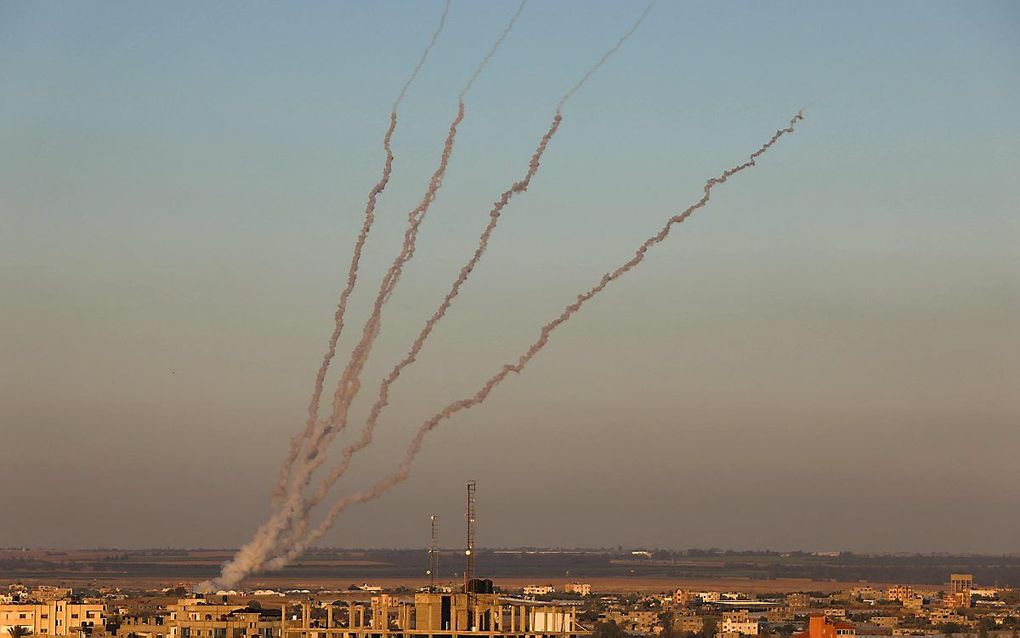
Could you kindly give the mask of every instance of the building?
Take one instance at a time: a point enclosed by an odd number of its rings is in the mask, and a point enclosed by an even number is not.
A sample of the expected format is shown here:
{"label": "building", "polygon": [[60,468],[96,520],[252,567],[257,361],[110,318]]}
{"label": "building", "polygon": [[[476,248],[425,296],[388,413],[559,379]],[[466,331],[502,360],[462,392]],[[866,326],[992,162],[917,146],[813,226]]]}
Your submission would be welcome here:
{"label": "building", "polygon": [[851,588],[849,593],[851,599],[870,600],[876,600],[881,597],[881,593],[871,585],[865,585]]}
{"label": "building", "polygon": [[914,613],[918,613],[923,609],[924,603],[924,598],[918,595],[914,595],[902,601],[904,610]]}
{"label": "building", "polygon": [[970,622],[966,617],[959,614],[954,610],[945,608],[940,609],[936,608],[931,610],[928,614],[928,619],[931,624],[936,626],[949,624],[968,625]]}
{"label": "building", "polygon": [[704,619],[699,616],[691,614],[682,614],[673,616],[673,631],[676,633],[690,633],[694,634],[702,632],[704,628]]}
{"label": "building", "polygon": [[898,626],[899,622],[899,618],[895,616],[874,616],[867,621],[879,627],[886,628],[894,628]]}
{"label": "building", "polygon": [[619,610],[608,612],[599,617],[601,621],[613,622],[624,631],[629,634],[646,635],[661,633],[658,612],[650,610]]}
{"label": "building", "polygon": [[564,592],[569,593],[574,593],[583,596],[588,596],[592,594],[592,588],[591,584],[585,583],[579,583],[574,582],[570,583],[565,583]]}
{"label": "building", "polygon": [[67,587],[61,587],[46,585],[39,585],[28,594],[28,598],[32,601],[46,603],[70,599],[72,594],[72,589]]}
{"label": "building", "polygon": [[673,604],[686,607],[702,602],[699,594],[692,591],[681,589],[676,589],[673,594]]}
{"label": "building", "polygon": [[792,638],[835,638],[845,636],[856,636],[856,627],[854,624],[839,620],[834,620],[822,615],[812,615],[809,620],[808,631],[793,634]]}
{"label": "building", "polygon": [[555,588],[550,585],[529,585],[524,587],[522,591],[524,595],[538,596],[550,594],[555,592]]}
{"label": "building", "polygon": [[32,634],[65,636],[91,632],[94,626],[104,627],[107,609],[104,604],[76,603],[63,599],[48,602],[28,603],[19,604],[13,603],[0,605],[0,635],[5,635],[10,628],[18,626],[28,629]]}
{"label": "building", "polygon": [[971,592],[973,588],[973,576],[970,574],[957,574],[955,573],[950,575],[950,587],[946,602],[947,606],[954,608],[969,608],[971,605]]}
{"label": "building", "polygon": [[886,591],[886,599],[903,603],[914,596],[913,588],[908,585],[895,585],[889,587]]}
{"label": "building", "polygon": [[811,604],[811,598],[810,594],[799,592],[787,594],[785,597],[785,604],[792,609],[807,609]]}
{"label": "building", "polygon": [[414,594],[413,600],[384,595],[374,597],[369,605],[354,600],[326,605],[324,616],[314,617],[311,604],[301,604],[299,614],[286,613],[282,633],[284,638],[499,638],[525,635],[535,637],[575,638],[591,634],[576,623],[576,609],[517,599],[506,599],[492,592],[490,580],[488,585],[484,591],[473,590],[469,593],[443,593],[421,592]]}
{"label": "building", "polygon": [[752,618],[748,612],[744,610],[736,611],[724,612],[721,620],[718,626],[718,633],[733,633],[743,635],[754,636],[759,633],[759,622],[757,618]]}
{"label": "building", "polygon": [[133,625],[126,622],[116,631],[119,638],[171,638],[281,638],[281,609],[250,609],[244,604],[215,604],[204,598],[186,598],[168,606],[165,616],[149,619],[134,619]]}

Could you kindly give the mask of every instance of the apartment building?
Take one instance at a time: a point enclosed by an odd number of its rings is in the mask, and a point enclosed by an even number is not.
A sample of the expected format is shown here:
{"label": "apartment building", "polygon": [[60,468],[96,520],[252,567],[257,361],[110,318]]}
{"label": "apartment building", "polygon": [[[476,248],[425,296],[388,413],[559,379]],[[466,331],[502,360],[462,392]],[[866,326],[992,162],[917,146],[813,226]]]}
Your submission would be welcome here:
{"label": "apartment building", "polygon": [[10,628],[18,626],[28,629],[32,634],[61,636],[88,633],[96,626],[102,627],[105,622],[106,606],[102,604],[82,603],[73,603],[65,599],[46,602],[0,604],[0,635],[6,635]]}
{"label": "apartment building", "polygon": [[592,594],[592,584],[572,582],[570,583],[565,583],[564,592],[569,593],[574,593],[583,596],[588,596]]}
{"label": "apartment building", "polygon": [[718,627],[719,633],[734,633],[742,635],[753,636],[759,634],[759,619],[751,617],[747,611],[741,610],[739,611],[724,612]]}
{"label": "apartment building", "polygon": [[550,585],[529,585],[524,587],[522,591],[524,595],[546,595],[555,592],[555,588]]}

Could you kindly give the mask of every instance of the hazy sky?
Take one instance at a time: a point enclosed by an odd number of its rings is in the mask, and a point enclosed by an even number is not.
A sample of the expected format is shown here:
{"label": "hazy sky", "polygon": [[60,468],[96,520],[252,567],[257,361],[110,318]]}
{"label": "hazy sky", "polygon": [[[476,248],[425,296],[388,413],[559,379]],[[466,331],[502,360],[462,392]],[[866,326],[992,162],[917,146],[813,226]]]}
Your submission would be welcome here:
{"label": "hazy sky", "polygon": [[[752,169],[718,189],[710,206],[560,331],[524,375],[511,379],[484,405],[446,423],[430,437],[410,480],[380,501],[350,510],[324,542],[352,546],[423,546],[430,512],[441,515],[444,545],[461,544],[463,482],[478,479],[480,544],[908,550],[1020,551],[1020,4],[1013,2],[662,2],[635,36],[572,101],[532,188],[508,208],[485,260],[422,355],[394,389],[394,403],[339,494],[389,473],[416,425],[522,350],[543,323],[699,194],[705,179],[740,161],[809,101],[806,121]],[[268,494],[290,438],[301,425],[368,190],[378,177],[389,105],[431,34],[441,2],[5,3],[0,13],[0,546],[238,546],[267,513]],[[387,309],[364,395],[396,360],[472,249],[492,200],[521,174],[561,95],[634,19],[641,4],[534,0],[472,93],[447,180],[420,236],[418,252]],[[354,335],[434,165],[461,86],[517,5],[454,0],[446,30],[402,109],[393,183],[382,197],[347,335]]]}

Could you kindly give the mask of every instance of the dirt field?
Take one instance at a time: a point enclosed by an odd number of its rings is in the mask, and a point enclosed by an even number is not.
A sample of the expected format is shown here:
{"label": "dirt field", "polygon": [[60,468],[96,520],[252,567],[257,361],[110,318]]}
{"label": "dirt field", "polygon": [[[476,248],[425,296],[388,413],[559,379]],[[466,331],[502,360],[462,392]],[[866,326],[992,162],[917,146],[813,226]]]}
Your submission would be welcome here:
{"label": "dirt field", "polygon": [[[681,579],[646,577],[595,577],[575,579],[592,585],[594,591],[606,593],[645,593],[670,592],[678,588],[699,590],[736,591],[760,593],[802,591],[830,592],[855,586],[857,582],[815,581],[804,579],[783,579],[767,580],[732,578],[712,579]],[[427,583],[422,579],[400,578],[380,578],[367,575],[362,578],[283,577],[270,575],[251,578],[242,585],[247,590],[266,588],[279,590],[294,589],[320,589],[345,590],[352,584],[368,584],[389,588],[405,587],[414,589]],[[64,576],[56,579],[43,577],[9,578],[0,572],[0,588],[15,581],[27,584],[48,584],[77,587],[117,586],[126,589],[152,589],[194,584],[199,578],[178,580],[161,577],[126,577],[113,574],[95,575],[85,574]],[[501,578],[495,576],[495,585],[505,589],[515,589],[534,584],[551,584],[560,592],[568,580],[564,578],[525,578],[517,577]],[[872,583],[876,588],[888,585]]]}

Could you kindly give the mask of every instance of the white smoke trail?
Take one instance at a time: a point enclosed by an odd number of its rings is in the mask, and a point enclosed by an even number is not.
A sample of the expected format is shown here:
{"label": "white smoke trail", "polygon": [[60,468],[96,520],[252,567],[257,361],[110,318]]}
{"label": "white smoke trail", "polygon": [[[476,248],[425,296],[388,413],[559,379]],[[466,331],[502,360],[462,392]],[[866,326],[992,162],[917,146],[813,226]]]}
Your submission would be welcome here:
{"label": "white smoke trail", "polygon": [[362,338],[355,347],[339,382],[334,396],[332,413],[328,419],[321,422],[317,432],[312,435],[305,461],[297,470],[290,492],[299,503],[287,524],[291,526],[304,510],[302,489],[308,485],[312,475],[325,461],[325,452],[338,433],[346,427],[350,406],[360,389],[360,376],[366,364],[381,326],[382,310],[396,286],[405,265],[413,256],[420,226],[442,185],[453,149],[458,128],[464,117],[465,108],[463,99],[472,85],[491,60],[517,21],[528,0],[522,0],[503,31],[472,74],[459,95],[458,113],[450,127],[439,164],[420,203],[409,215],[402,249],[387,271],[380,286],[371,315],[364,325]]}
{"label": "white smoke trail", "polygon": [[557,107],[557,111],[561,111],[566,103],[604,64],[633,34],[641,25],[657,0],[651,0],[644,8],[637,19],[628,31],[623,34],[614,46],[607,51],[598,62],[589,69],[586,73],[561,99]]}
{"label": "white smoke trail", "polygon": [[326,449],[338,432],[345,427],[350,404],[360,388],[360,374],[367,360],[380,327],[382,307],[393,291],[405,265],[413,256],[418,229],[442,184],[453,149],[458,127],[464,117],[463,96],[488,64],[518,19],[527,0],[522,0],[517,10],[493,46],[477,67],[460,93],[457,115],[450,126],[438,167],[432,176],[422,200],[417,207],[408,214],[408,224],[401,251],[385,274],[377,295],[372,314],[366,322],[361,339],[354,349],[335,392],[331,415],[311,429],[304,457],[292,471],[293,475],[287,485],[279,508],[256,532],[252,539],[238,550],[234,557],[224,565],[218,578],[197,584],[199,590],[211,590],[232,586],[252,572],[261,568],[281,537],[291,526],[303,508],[303,491],[317,468],[324,462]]}
{"label": "white smoke trail", "polygon": [[347,471],[354,455],[371,444],[377,422],[389,399],[389,389],[407,366],[413,364],[435,327],[440,322],[487,249],[489,240],[499,221],[502,211],[514,194],[525,191],[538,170],[541,159],[549,142],[558,129],[562,120],[561,111],[567,102],[605,63],[633,34],[645,19],[655,2],[651,0],[646,6],[632,25],[570,89],[560,100],[550,127],[540,140],[538,147],[532,156],[527,173],[524,178],[502,194],[489,213],[490,221],[480,235],[475,253],[462,267],[450,290],[443,299],[439,307],[427,321],[412,344],[407,354],[381,382],[377,398],[371,409],[359,439],[343,449],[341,461],[319,485],[313,495],[306,501],[292,534],[292,539],[299,538],[306,530],[311,510],[324,500],[332,487]]}
{"label": "white smoke trail", "polygon": [[734,175],[755,165],[758,158],[766,152],[784,135],[793,132],[796,122],[803,119],[803,112],[798,112],[789,122],[787,127],[777,130],[767,142],[749,156],[748,160],[723,172],[705,183],[702,197],[683,211],[669,218],[663,227],[639,246],[633,257],[605,275],[589,290],[577,296],[576,301],[567,305],[559,315],[541,328],[539,336],[515,362],[506,364],[485,382],[477,392],[471,396],[451,403],[420,426],[405,453],[404,457],[397,470],[367,490],[355,493],[341,499],[329,511],[323,521],[285,552],[266,563],[269,569],[279,569],[298,556],[312,543],[328,531],[340,514],[353,504],[374,500],[407,478],[414,460],[420,450],[425,437],[443,421],[462,411],[482,403],[499,384],[512,373],[521,373],[531,359],[544,348],[554,330],[567,321],[582,308],[585,303],[599,294],[610,284],[643,262],[649,250],[666,239],[673,227],[681,223],[709,202],[714,187],[725,182]]}
{"label": "white smoke trail", "polygon": [[369,193],[363,224],[355,243],[346,285],[341,293],[335,315],[335,326],[330,338],[326,353],[315,378],[313,394],[309,405],[306,427],[292,439],[288,454],[284,461],[273,494],[274,501],[278,502],[284,495],[293,465],[306,441],[315,429],[325,377],[336,351],[337,345],[344,327],[344,318],[348,301],[356,285],[362,251],[374,222],[377,199],[389,182],[394,159],[391,143],[397,124],[397,111],[411,85],[419,74],[444,28],[448,16],[451,0],[446,0],[438,24],[412,72],[405,82],[391,108],[390,123],[383,140],[383,145],[386,156],[382,175]]}
{"label": "white smoke trail", "polygon": [[380,385],[378,397],[372,407],[360,437],[356,442],[344,448],[341,461],[319,485],[313,495],[307,500],[296,524],[292,538],[299,538],[306,531],[310,511],[327,497],[330,489],[347,470],[354,455],[371,443],[374,429],[384,408],[388,403],[389,389],[405,368],[414,362],[434,328],[444,316],[487,248],[489,239],[496,228],[503,209],[507,206],[512,196],[525,191],[538,170],[540,161],[549,142],[560,126],[563,117],[557,112],[549,129],[541,139],[538,147],[532,156],[527,173],[523,179],[515,183],[497,200],[489,214],[490,220],[480,236],[478,245],[473,255],[461,269],[456,280],[436,311],[427,321],[414,341],[408,353],[391,371]]}

